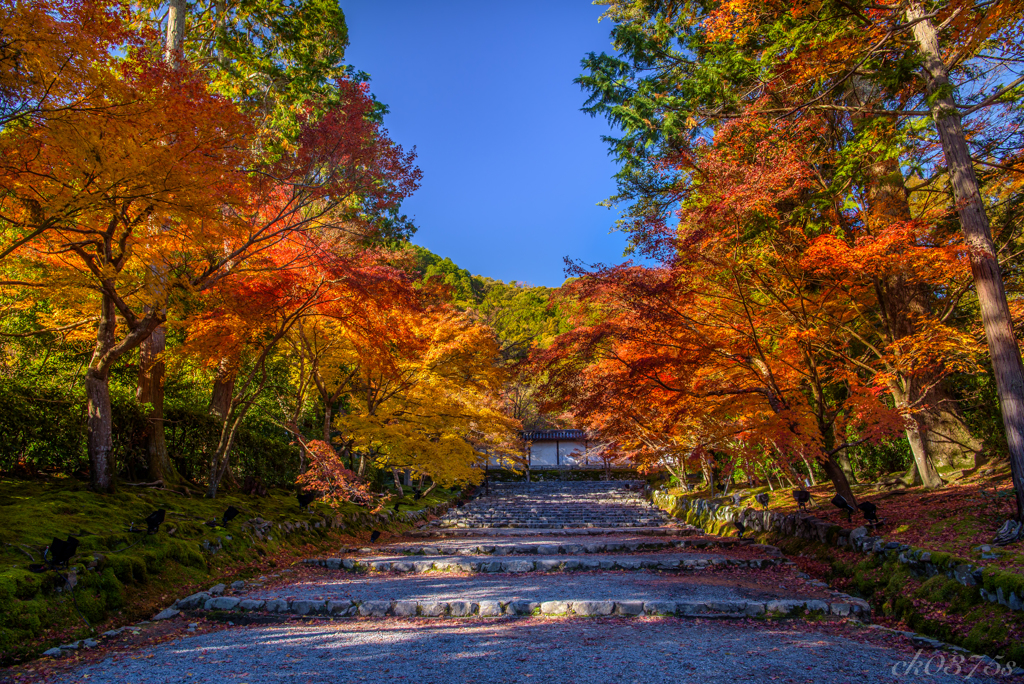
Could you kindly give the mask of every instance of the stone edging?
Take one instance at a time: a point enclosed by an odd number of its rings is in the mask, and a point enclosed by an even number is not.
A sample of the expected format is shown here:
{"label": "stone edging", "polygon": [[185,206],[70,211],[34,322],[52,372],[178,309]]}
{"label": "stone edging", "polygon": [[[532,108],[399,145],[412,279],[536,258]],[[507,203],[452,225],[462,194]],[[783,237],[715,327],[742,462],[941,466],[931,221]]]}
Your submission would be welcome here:
{"label": "stone edging", "polygon": [[398,601],[322,600],[318,601],[273,599],[265,600],[214,597],[201,593],[179,600],[180,608],[206,611],[281,614],[301,616],[360,617],[434,617],[568,616],[595,617],[672,616],[710,618],[743,618],[773,615],[784,617],[801,617],[807,614],[833,615],[842,617],[857,616],[864,621],[870,619],[870,606],[866,601],[843,595],[835,601],[789,599],[760,602],[734,600],[697,602],[653,601],[591,601],[569,600],[556,601],[502,600]]}
{"label": "stone edging", "polygon": [[[436,556],[441,555],[453,556],[468,555],[565,555],[645,551],[672,548],[700,548],[742,546],[751,544],[748,540],[740,540],[731,538],[652,540],[633,542],[602,542],[582,544],[571,543],[505,544],[485,544],[467,547],[447,546],[442,544],[415,546],[408,545],[392,549],[397,554]],[[774,554],[782,555],[775,547],[754,544],[752,548],[759,548]]]}
{"label": "stone edging", "polygon": [[687,534],[698,534],[700,530],[686,526],[668,527],[660,526],[658,527],[633,527],[525,528],[480,527],[476,528],[436,528],[422,529],[410,532],[407,536],[414,537],[503,537],[526,536],[569,536],[631,535],[638,536],[683,536]]}
{"label": "stone edging", "polygon": [[495,560],[411,561],[365,561],[335,558],[321,558],[302,561],[306,565],[357,572],[373,571],[377,572],[426,573],[430,572],[509,573],[587,571],[596,570],[698,570],[710,567],[733,567],[759,569],[786,564],[786,560],[766,558],[746,560],[724,559],[676,559],[663,561],[631,559],[625,558],[600,560],[552,559],[527,560],[521,559],[502,561]]}
{"label": "stone edging", "polygon": [[[652,501],[671,514],[708,531],[726,524],[740,522],[752,533],[771,532],[817,542],[836,547],[848,547],[859,552],[891,558],[904,565],[916,576],[929,578],[942,573],[965,586],[981,585],[980,592],[983,599],[1015,611],[1024,611],[1024,577],[1007,572],[976,566],[966,560],[947,554],[933,552],[868,535],[865,527],[849,530],[810,515],[794,513],[786,514],[714,503],[705,499],[692,500],[667,494],[662,491],[653,491]],[[1007,576],[1020,591],[1006,590],[993,584]]]}

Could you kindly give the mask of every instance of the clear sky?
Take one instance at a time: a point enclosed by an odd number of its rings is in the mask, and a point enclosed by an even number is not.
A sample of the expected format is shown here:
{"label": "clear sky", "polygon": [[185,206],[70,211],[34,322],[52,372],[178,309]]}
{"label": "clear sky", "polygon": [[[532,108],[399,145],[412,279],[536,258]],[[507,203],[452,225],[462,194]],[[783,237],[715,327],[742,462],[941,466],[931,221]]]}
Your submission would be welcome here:
{"label": "clear sky", "polygon": [[586,95],[571,81],[581,73],[580,60],[589,52],[610,51],[610,21],[597,22],[603,9],[585,0],[521,0],[515,3],[486,0],[342,0],[351,38],[345,61],[372,75],[371,90],[391,109],[384,122],[394,140],[407,148],[416,145],[424,176],[421,188],[404,206],[420,228],[413,241],[479,275],[556,287],[564,280],[564,256],[589,262],[621,262],[625,239],[621,233],[608,233],[618,214],[595,204],[613,194],[615,167],[600,136],[610,131],[607,123],[579,111]]}

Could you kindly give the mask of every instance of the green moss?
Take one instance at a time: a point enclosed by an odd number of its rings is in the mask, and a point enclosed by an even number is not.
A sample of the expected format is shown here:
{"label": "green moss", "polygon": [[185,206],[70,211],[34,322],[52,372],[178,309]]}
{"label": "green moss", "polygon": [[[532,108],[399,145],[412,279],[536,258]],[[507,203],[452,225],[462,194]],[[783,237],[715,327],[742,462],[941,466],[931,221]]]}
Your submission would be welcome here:
{"label": "green moss", "polygon": [[1024,600],[1024,576],[1014,573],[991,569],[986,569],[983,573],[982,586],[987,590],[994,593],[1001,588],[1005,598],[1008,598],[1011,592],[1016,594],[1017,597]]}
{"label": "green moss", "polygon": [[167,543],[166,553],[168,558],[172,559],[182,565],[195,568],[206,568],[206,560],[200,552],[198,545],[177,540],[169,540]]}
{"label": "green moss", "polygon": [[[0,542],[0,568],[11,568],[0,572],[0,665],[28,657],[52,645],[38,641],[44,630],[59,629],[64,637],[81,630],[81,637],[92,635],[81,616],[97,627],[117,614],[117,620],[133,620],[150,612],[156,594],[194,588],[195,584],[228,579],[219,573],[221,568],[239,565],[269,554],[287,553],[298,546],[332,539],[339,531],[325,527],[313,528],[313,523],[325,517],[343,516],[347,535],[366,528],[404,530],[405,523],[380,524],[369,520],[364,508],[349,504],[333,509],[315,503],[311,512],[299,512],[293,492],[277,489],[262,498],[228,493],[216,500],[188,498],[164,490],[143,489],[102,496],[87,490],[86,484],[69,479],[53,481],[0,479]],[[77,572],[78,584],[72,594],[55,592],[65,581],[56,573],[32,574],[25,569],[30,561],[41,562],[43,549],[55,537],[65,538],[70,533],[79,539],[78,555],[70,562]],[[285,535],[273,532],[274,540],[255,541],[238,529],[242,521],[237,520],[225,530],[212,530],[204,522],[220,517],[228,506],[235,506],[247,517],[259,517],[274,522],[307,520],[312,530]],[[416,502],[409,495],[403,502],[406,511],[435,506],[451,499],[453,491],[439,488]],[[168,515],[158,534],[147,535],[139,530],[148,514],[161,507]],[[214,556],[202,550],[201,542],[219,537],[224,548]]]}
{"label": "green moss", "polygon": [[0,607],[6,599],[30,599],[36,596],[41,588],[41,577],[22,569],[12,568],[0,573]]}
{"label": "green moss", "polygon": [[962,585],[954,579],[941,574],[933,577],[922,584],[914,594],[915,598],[923,599],[933,603],[944,603],[949,605],[949,611],[955,613],[965,613],[981,601],[980,593],[976,587],[968,587]]}
{"label": "green moss", "polygon": [[965,647],[980,653],[992,653],[995,647],[1007,640],[1008,631],[1002,612],[997,610],[992,606],[981,606],[967,615],[966,619],[974,624],[962,643]]}

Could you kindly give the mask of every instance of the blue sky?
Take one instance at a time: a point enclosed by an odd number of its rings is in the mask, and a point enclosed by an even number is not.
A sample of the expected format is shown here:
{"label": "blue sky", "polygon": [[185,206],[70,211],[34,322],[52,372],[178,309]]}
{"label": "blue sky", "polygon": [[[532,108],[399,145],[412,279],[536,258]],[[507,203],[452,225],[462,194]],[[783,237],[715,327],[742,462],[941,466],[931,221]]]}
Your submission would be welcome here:
{"label": "blue sky", "polygon": [[370,74],[372,91],[391,108],[385,123],[395,141],[408,148],[416,145],[424,178],[420,191],[404,205],[419,227],[414,241],[476,274],[554,287],[564,281],[564,256],[589,262],[621,262],[625,239],[621,233],[609,233],[617,214],[595,204],[613,194],[615,167],[600,136],[610,131],[606,122],[578,111],[586,98],[574,81],[586,52],[610,51],[610,21],[597,22],[602,10],[585,0],[498,2],[491,0],[342,0],[351,39],[345,61]]}

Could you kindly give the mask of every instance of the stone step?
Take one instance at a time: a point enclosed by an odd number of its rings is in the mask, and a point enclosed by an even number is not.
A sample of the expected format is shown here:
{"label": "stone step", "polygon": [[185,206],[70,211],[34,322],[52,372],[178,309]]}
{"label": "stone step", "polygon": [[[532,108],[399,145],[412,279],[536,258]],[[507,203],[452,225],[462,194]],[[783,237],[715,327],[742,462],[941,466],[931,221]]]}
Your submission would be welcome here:
{"label": "stone step", "polygon": [[708,601],[635,600],[583,600],[568,597],[562,600],[534,600],[522,597],[493,600],[452,599],[423,601],[412,600],[248,599],[227,596],[211,597],[207,594],[197,594],[177,602],[178,609],[226,613],[260,613],[301,616],[348,617],[426,617],[430,618],[469,617],[563,616],[606,617],[673,616],[687,618],[711,618],[738,619],[768,615],[799,618],[810,616],[856,617],[864,622],[870,619],[870,605],[861,599],[842,597],[830,600],[782,599],[767,601],[726,600]]}
{"label": "stone step", "polygon": [[[416,538],[431,537],[466,537],[479,536],[483,537],[565,535],[565,528],[491,528],[472,527],[462,528],[438,528],[421,529],[409,532],[407,536]],[[574,533],[581,536],[604,535],[620,535],[627,531],[630,535],[659,536],[704,535],[703,531],[695,527],[682,525],[673,526],[618,528],[614,527],[572,528]]]}
{"label": "stone step", "polygon": [[[521,555],[566,555],[612,553],[631,553],[672,548],[679,549],[696,549],[727,548],[750,545],[751,541],[722,537],[705,537],[707,538],[661,539],[591,541],[579,543],[566,539],[524,541],[514,544],[475,544],[462,542],[453,545],[437,544],[391,544],[376,551],[394,554],[439,556],[444,555],[491,555],[498,556]],[[774,546],[752,545],[769,556],[781,556],[781,552]]]}
{"label": "stone step", "polygon": [[663,571],[691,571],[722,568],[739,568],[762,569],[790,563],[778,558],[739,559],[707,556],[698,557],[694,554],[660,554],[656,556],[624,556],[592,555],[582,559],[555,556],[533,557],[511,557],[483,560],[473,556],[444,556],[410,559],[399,557],[386,557],[359,559],[345,558],[316,558],[303,561],[305,565],[353,572],[406,573],[451,572],[474,573],[529,573],[656,570]]}

